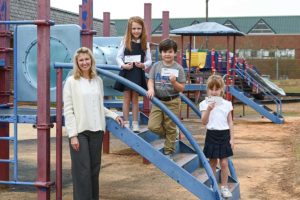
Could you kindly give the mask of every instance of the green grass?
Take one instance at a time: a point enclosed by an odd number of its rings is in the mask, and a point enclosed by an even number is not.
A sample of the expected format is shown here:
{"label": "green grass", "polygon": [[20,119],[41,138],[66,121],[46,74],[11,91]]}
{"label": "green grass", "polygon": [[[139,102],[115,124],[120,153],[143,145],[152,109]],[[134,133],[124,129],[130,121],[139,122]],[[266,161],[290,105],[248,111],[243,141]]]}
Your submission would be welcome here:
{"label": "green grass", "polygon": [[300,93],[300,79],[289,79],[285,80],[272,80],[272,82],[273,82],[280,87],[287,93]]}

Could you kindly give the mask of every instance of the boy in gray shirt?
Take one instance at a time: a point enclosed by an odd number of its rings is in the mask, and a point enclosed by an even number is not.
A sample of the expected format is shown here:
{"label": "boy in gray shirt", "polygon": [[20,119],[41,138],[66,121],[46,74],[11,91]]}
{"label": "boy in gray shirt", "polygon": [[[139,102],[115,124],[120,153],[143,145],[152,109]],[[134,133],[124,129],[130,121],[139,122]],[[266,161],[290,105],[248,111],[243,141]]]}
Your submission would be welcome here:
{"label": "boy in gray shirt", "polygon": [[[176,115],[178,115],[180,110],[181,104],[181,100],[179,97],[179,93],[184,91],[184,88],[186,80],[183,67],[174,60],[177,50],[177,46],[176,42],[171,39],[166,39],[161,41],[159,45],[159,50],[162,56],[162,60],[154,64],[151,68],[149,75],[147,96],[151,98],[154,96],[159,99]],[[176,130],[176,124],[159,108],[154,105],[153,104],[149,118],[148,128],[153,132],[160,135],[161,137],[166,138],[164,148],[164,155],[170,155],[175,152]]]}

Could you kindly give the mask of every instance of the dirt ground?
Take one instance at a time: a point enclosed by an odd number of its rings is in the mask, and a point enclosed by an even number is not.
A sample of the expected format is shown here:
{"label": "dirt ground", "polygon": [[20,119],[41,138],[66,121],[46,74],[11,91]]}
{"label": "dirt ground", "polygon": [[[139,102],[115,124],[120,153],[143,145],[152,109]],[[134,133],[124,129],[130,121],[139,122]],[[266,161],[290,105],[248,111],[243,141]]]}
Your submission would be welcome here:
{"label": "dirt ground", "polygon": [[[250,199],[265,200],[293,200],[300,199],[300,103],[292,103],[283,105],[283,114],[285,117],[285,124],[274,124],[246,107],[246,116],[240,117],[243,115],[241,106],[235,107],[234,119],[235,147],[233,161],[240,183],[241,199],[246,200]],[[100,189],[100,198],[104,200],[192,200],[198,199],[192,194],[163,173],[151,164],[146,165],[142,163],[142,158],[117,139],[112,137],[111,140],[111,153],[103,155],[100,179],[101,184]],[[36,130],[28,125],[20,125],[19,130],[20,139],[19,146],[19,179],[23,181],[34,181],[36,177]],[[19,186],[8,186],[10,187],[0,189],[0,200],[20,200],[37,199],[36,191],[33,187]],[[63,199],[66,200],[72,199],[72,186],[70,172],[70,162],[69,151],[67,143],[67,138],[65,137],[63,147]],[[184,119],[183,122],[192,133],[202,147],[205,130],[198,119],[192,117],[189,119]],[[51,179],[55,181],[55,143],[54,132],[52,132],[51,147]],[[55,188],[52,188],[51,199],[55,199]]]}

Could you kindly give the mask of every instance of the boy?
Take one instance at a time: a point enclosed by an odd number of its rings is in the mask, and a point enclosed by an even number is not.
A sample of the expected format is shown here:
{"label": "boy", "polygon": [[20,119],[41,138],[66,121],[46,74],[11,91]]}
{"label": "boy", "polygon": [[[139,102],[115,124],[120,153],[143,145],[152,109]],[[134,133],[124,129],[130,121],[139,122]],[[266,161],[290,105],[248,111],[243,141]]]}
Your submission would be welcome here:
{"label": "boy", "polygon": [[[179,96],[179,93],[184,91],[184,88],[186,80],[183,67],[174,60],[177,50],[177,46],[176,42],[171,39],[166,39],[161,41],[159,45],[159,51],[162,57],[162,61],[155,63],[151,68],[149,75],[147,96],[151,98],[154,96],[159,99],[176,115],[180,112],[181,100]],[[153,132],[160,135],[161,137],[166,138],[164,146],[164,154],[170,156],[175,152],[176,130],[176,124],[159,108],[154,105],[153,104],[149,118],[148,128]]]}

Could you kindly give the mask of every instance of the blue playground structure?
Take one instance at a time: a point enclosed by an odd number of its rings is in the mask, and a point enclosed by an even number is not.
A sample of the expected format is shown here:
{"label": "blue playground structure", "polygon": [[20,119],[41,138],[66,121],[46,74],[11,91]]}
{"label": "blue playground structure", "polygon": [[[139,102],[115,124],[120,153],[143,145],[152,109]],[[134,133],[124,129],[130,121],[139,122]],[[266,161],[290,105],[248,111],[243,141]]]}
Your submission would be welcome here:
{"label": "blue playground structure", "polygon": [[[218,187],[218,183],[220,179],[220,169],[218,170],[217,177],[214,176],[208,163],[201,149],[192,135],[182,124],[177,116],[176,116],[161,103],[158,99],[154,98],[151,102],[158,106],[170,116],[180,129],[190,143],[190,146],[178,140],[176,144],[176,153],[172,160],[164,156],[162,151],[164,140],[159,138],[156,134],[146,129],[139,134],[134,133],[130,130],[120,127],[112,120],[107,119],[107,130],[135,150],[141,155],[166,174],[185,187],[196,196],[202,199],[222,199]],[[0,180],[0,184],[30,185],[43,188],[49,187],[59,181],[44,183],[26,181],[18,179],[18,123],[37,124],[38,118],[37,110],[33,108],[19,107],[17,102],[37,102],[36,76],[35,69],[37,68],[35,55],[36,51],[36,38],[33,33],[37,30],[35,26],[20,26],[15,29],[15,55],[16,61],[14,66],[16,70],[14,74],[15,90],[13,107],[4,107],[0,108],[0,123],[14,123],[14,131],[12,137],[1,137],[1,140],[9,140],[14,141],[14,155],[13,159],[1,159],[0,162],[9,163],[14,166],[12,180],[4,181]],[[61,137],[61,129],[63,124],[62,109],[62,100],[61,95],[56,95],[62,93],[62,88],[63,80],[67,77],[72,66],[72,55],[76,49],[80,46],[79,33],[79,27],[71,25],[52,26],[50,37],[50,52],[52,52],[50,59],[50,81],[51,101],[56,102],[57,108],[50,110],[50,123],[56,123],[56,129],[58,133],[57,138]],[[101,38],[95,38],[93,49],[96,55],[98,71],[105,81],[105,96],[120,96],[120,93],[112,89],[113,82],[117,80],[130,87],[145,97],[146,91],[134,84],[118,76],[118,68],[112,59],[115,55],[120,38]],[[239,185],[234,168],[230,161],[230,170],[229,185],[233,195],[233,199],[239,199]],[[201,114],[195,106],[185,95],[181,94],[182,101],[188,104],[201,118]],[[78,41],[66,42],[69,38],[67,35],[71,33],[78,36]],[[147,116],[141,112],[140,115],[140,123],[146,125],[148,120]],[[121,102],[113,99],[108,101],[116,101],[116,104],[105,102],[106,106],[113,107]],[[61,173],[61,169],[57,168],[57,174]],[[63,29],[65,34],[58,34]]]}
{"label": "blue playground structure", "polygon": [[[105,100],[105,106],[112,108],[120,108],[123,102],[115,97],[123,95],[112,87],[116,80],[138,92],[142,96],[146,96],[146,91],[139,86],[119,76],[117,67],[114,59],[121,39],[117,37],[92,37],[91,20],[81,20],[81,28],[75,25],[55,25],[49,18],[49,5],[42,0],[38,3],[40,9],[39,20],[31,21],[0,21],[1,29],[9,23],[15,25],[14,34],[14,46],[13,51],[14,55],[13,76],[14,83],[13,104],[6,102],[0,105],[0,122],[6,132],[9,124],[13,124],[13,130],[12,137],[8,134],[0,135],[0,140],[3,144],[0,150],[8,155],[4,158],[0,157],[0,169],[3,169],[3,174],[8,176],[0,180],[0,184],[27,185],[38,187],[38,199],[50,199],[50,189],[52,185],[56,185],[56,199],[61,199],[62,178],[62,128],[63,124],[62,105],[62,88],[64,80],[69,74],[72,67],[72,56],[77,48],[83,45],[93,48],[96,58],[98,71],[104,81],[105,91],[105,96],[112,97]],[[167,175],[183,186],[198,198],[207,200],[222,199],[218,185],[220,181],[220,168],[215,177],[199,145],[190,132],[174,114],[157,99],[153,98],[151,102],[162,109],[177,125],[189,143],[188,145],[179,139],[176,143],[176,152],[172,159],[167,158],[162,152],[164,141],[154,133],[145,128],[141,133],[137,134],[126,128],[122,128],[111,119],[107,119],[107,130],[137,152]],[[229,51],[226,52],[225,63],[219,57],[219,52],[212,51],[207,53],[205,62],[201,63],[203,70],[196,69],[192,75],[191,52],[186,60],[190,61],[187,69],[189,81],[195,77],[195,82],[186,84],[186,92],[205,90],[205,77],[200,76],[209,72],[222,74],[226,80],[228,96],[232,96],[255,109],[261,114],[267,117],[275,123],[284,123],[281,114],[281,102],[269,87],[264,87],[264,83],[256,78],[248,66],[236,61],[235,57],[230,57]],[[38,164],[37,168],[38,176],[36,181],[19,180],[18,173],[18,123],[32,124],[38,129]],[[50,129],[54,123],[56,123],[56,181],[50,181],[50,147],[49,143],[50,137]],[[250,97],[251,92],[245,91],[246,87],[254,88],[266,98],[267,96],[276,99],[277,111],[273,112]],[[229,186],[234,200],[240,198],[240,185],[232,162],[229,160]],[[193,102],[185,94],[180,94],[181,99],[201,118],[201,114]],[[91,13],[92,1],[83,1],[83,14]],[[0,60],[0,73],[10,70],[6,60]],[[139,119],[141,124],[147,125],[148,119],[147,114],[141,111]],[[29,108],[25,106],[20,107],[18,102],[32,102],[38,105],[34,108]],[[11,158],[8,151],[10,140],[13,144],[13,157]],[[212,35],[228,35],[227,28],[225,32],[208,32]],[[9,165],[13,165],[13,174],[9,177]],[[50,108],[50,102],[56,102],[56,108]],[[9,92],[5,91],[1,96],[10,96]],[[140,108],[145,108],[145,101],[140,103]],[[0,79],[1,83],[7,83],[7,79]],[[244,35],[239,32],[235,32],[234,35]],[[238,79],[242,84],[235,85]],[[207,34],[206,30],[199,35]],[[6,47],[5,51],[12,51]],[[6,26],[5,31],[9,32]]]}
{"label": "blue playground structure", "polygon": [[[262,115],[270,120],[274,123],[280,124],[284,122],[284,119],[282,115],[282,104],[279,95],[285,95],[283,90],[270,81],[265,79],[261,76],[256,68],[248,65],[244,59],[237,59],[236,54],[230,52],[228,47],[226,51],[215,51],[213,48],[211,51],[201,50],[192,51],[190,44],[188,49],[184,55],[182,50],[183,64],[186,68],[189,84],[187,84],[185,90],[189,95],[189,91],[199,91],[206,91],[205,81],[210,74],[217,73],[223,76],[225,80],[227,88],[226,91],[226,98],[231,101],[238,100],[244,104],[249,106]],[[227,36],[227,45],[229,48],[229,36],[234,36],[234,41],[233,48],[235,45],[235,37],[245,35],[241,32],[213,22],[204,22],[201,23],[177,29],[171,31],[171,33],[183,36],[189,36],[191,45],[191,36]],[[274,111],[265,105],[261,100],[265,98],[271,100],[275,104],[276,110]],[[235,52],[235,48],[232,51]]]}
{"label": "blue playground structure", "polygon": [[[226,70],[227,64],[227,55],[223,56],[221,51],[219,52],[213,50],[205,52],[206,56],[202,62],[203,64],[200,69],[199,66],[192,66],[189,70],[188,64],[185,64],[186,71],[190,70],[190,74],[191,84],[187,84],[185,91],[202,91],[204,94],[206,90],[205,82],[211,73],[216,73],[222,75],[225,79],[229,77],[231,84],[227,85],[228,89],[227,91],[236,99],[233,100],[234,104],[238,101],[253,108],[257,112],[270,120],[274,123],[279,124],[283,123],[284,119],[282,115],[282,109],[281,96],[285,96],[285,92],[270,81],[260,75],[258,70],[254,66],[250,66],[246,64],[245,60],[241,59],[236,61],[236,64],[232,61],[237,58],[232,57],[228,58],[231,60],[230,65],[230,75],[228,75]],[[275,106],[275,111],[264,105],[263,100],[270,100]],[[183,63],[187,63],[188,60],[184,54],[183,59]],[[213,72],[212,63],[215,65],[215,72]],[[194,52],[197,53],[204,53],[202,52]],[[212,56],[213,53],[216,56]]]}

